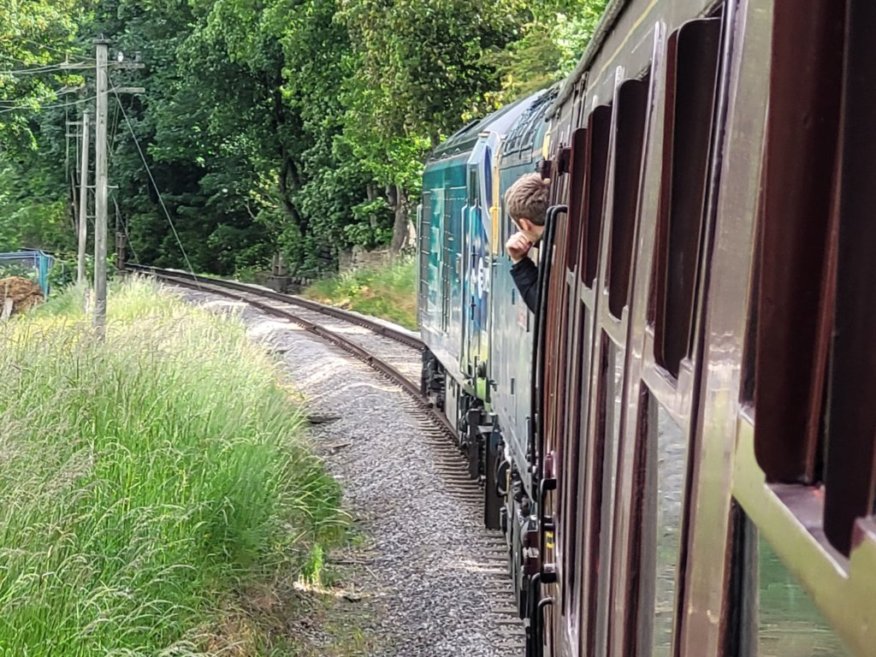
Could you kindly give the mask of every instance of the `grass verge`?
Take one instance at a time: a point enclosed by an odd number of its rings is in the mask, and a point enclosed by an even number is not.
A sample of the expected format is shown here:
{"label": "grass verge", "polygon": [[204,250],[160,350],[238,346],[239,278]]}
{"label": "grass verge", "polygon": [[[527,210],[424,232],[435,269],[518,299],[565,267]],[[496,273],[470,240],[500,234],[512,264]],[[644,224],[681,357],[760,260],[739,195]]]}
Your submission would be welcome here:
{"label": "grass verge", "polygon": [[304,291],[304,296],[320,302],[392,321],[412,330],[417,330],[416,293],[416,264],[414,259],[406,258],[385,267],[363,269],[318,281]]}
{"label": "grass verge", "polygon": [[0,655],[30,657],[276,655],[285,640],[259,628],[258,605],[249,592],[270,590],[276,581],[317,577],[323,546],[336,542],[343,532],[339,488],[300,439],[301,418],[268,355],[248,340],[241,322],[193,309],[148,282],[134,279],[114,289],[106,343],[96,341],[80,311],[81,300],[73,290],[27,317],[0,325]]}

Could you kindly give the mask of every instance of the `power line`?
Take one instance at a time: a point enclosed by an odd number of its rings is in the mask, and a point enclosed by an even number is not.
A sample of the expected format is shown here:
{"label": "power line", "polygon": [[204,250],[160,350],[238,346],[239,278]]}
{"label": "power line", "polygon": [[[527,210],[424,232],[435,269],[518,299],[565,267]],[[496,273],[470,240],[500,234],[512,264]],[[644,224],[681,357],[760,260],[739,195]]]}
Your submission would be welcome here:
{"label": "power line", "polygon": [[[30,44],[42,49],[69,57],[71,53],[71,50],[64,50],[60,48],[46,44],[43,44],[31,39],[20,37],[18,37],[19,40]],[[97,60],[95,58],[87,55],[75,55],[78,57],[92,61],[92,62]]]}
{"label": "power line", "polygon": [[[33,75],[70,70],[70,65],[62,64],[52,64],[43,66],[30,68],[11,70],[0,71],[0,75]],[[78,64],[74,64],[74,66],[79,65],[85,66],[85,62],[79,62]]]}
{"label": "power line", "polygon": [[182,254],[189,272],[194,276],[194,271],[170,214],[167,208],[144,153],[126,111],[123,106],[117,90],[117,86],[113,86],[111,90],[115,97],[129,131],[134,141],[136,147],[152,185],[157,195],[161,207],[165,215]]}
{"label": "power line", "polygon": [[126,240],[125,244],[129,248],[134,258],[138,264],[141,262],[138,254],[131,240],[128,223],[122,216],[120,208],[117,199],[117,195],[113,194],[112,199],[115,207],[117,226],[121,224]]}
{"label": "power line", "polygon": [[41,111],[47,109],[52,109],[70,107],[95,100],[96,96],[92,96],[87,98],[82,99],[66,103],[53,104],[47,105],[40,105],[36,107],[30,104],[23,104],[15,106],[0,108],[0,114],[3,114],[20,110],[25,110],[29,109],[35,111]]}

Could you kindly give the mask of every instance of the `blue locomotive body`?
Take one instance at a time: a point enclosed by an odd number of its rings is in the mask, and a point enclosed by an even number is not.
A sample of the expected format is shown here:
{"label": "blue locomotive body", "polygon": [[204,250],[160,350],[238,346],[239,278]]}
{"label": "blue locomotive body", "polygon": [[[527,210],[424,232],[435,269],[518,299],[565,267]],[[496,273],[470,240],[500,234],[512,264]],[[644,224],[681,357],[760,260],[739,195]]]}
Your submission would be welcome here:
{"label": "blue locomotive body", "polygon": [[512,508],[501,511],[507,501],[496,492],[511,475],[529,490],[529,427],[531,411],[532,339],[533,317],[517,293],[510,272],[511,264],[503,245],[514,229],[500,202],[505,191],[519,176],[536,170],[547,135],[546,113],[553,94],[540,92],[463,128],[435,150],[426,165],[418,231],[419,271],[419,315],[422,337],[428,349],[424,362],[423,386],[457,429],[459,445],[468,454],[470,473],[485,482],[487,526],[499,526],[500,516],[514,513]]}
{"label": "blue locomotive body", "polygon": [[[494,273],[492,314],[493,322],[492,362],[494,387],[493,406],[505,445],[506,458],[526,489],[530,491],[530,451],[529,440],[532,404],[533,336],[534,318],[517,291],[511,275],[512,262],[502,248],[505,242],[516,230],[503,208],[500,224],[499,246]],[[537,98],[518,119],[504,140],[499,167],[499,186],[502,194],[521,176],[535,171],[543,156],[543,148],[548,137],[545,117],[554,94],[546,93]]]}
{"label": "blue locomotive body", "polygon": [[497,243],[499,190],[496,163],[502,138],[532,102],[527,98],[466,126],[435,150],[426,165],[418,228],[419,272],[419,319],[423,340],[446,377],[445,390],[439,391],[442,402],[448,402],[448,416],[454,419],[454,400],[463,393],[484,403],[489,404],[491,299],[492,270],[502,246]]}

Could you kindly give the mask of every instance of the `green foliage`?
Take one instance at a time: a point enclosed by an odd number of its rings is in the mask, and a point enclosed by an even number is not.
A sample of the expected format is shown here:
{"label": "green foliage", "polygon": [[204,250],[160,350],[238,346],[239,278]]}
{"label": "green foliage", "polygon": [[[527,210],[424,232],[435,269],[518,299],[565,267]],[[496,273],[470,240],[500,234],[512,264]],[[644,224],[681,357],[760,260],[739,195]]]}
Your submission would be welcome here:
{"label": "green foliage", "polygon": [[28,151],[36,148],[40,127],[33,117],[33,111],[59,102],[57,90],[63,84],[76,85],[82,78],[51,66],[65,56],[75,56],[80,50],[74,42],[78,22],[92,3],[88,0],[0,0],[0,107],[0,152],[11,150]]}
{"label": "green foliage", "polygon": [[533,5],[530,19],[523,29],[523,36],[508,48],[492,55],[491,59],[503,74],[503,88],[498,97],[508,100],[527,95],[544,88],[570,74],[581,57],[594,33],[608,0],[553,0]]}
{"label": "green foliage", "polygon": [[297,437],[301,420],[266,353],[250,344],[241,323],[195,310],[144,282],[136,281],[114,289],[107,344],[96,342],[81,314],[82,296],[72,289],[32,315],[0,326],[0,521],[0,550],[5,568],[0,583],[0,641],[4,654],[58,657],[115,654],[220,654],[208,632],[221,623],[239,590],[305,568],[310,576],[318,572],[317,545],[336,538],[343,524],[338,510],[339,489]]}
{"label": "green foliage", "polygon": [[413,330],[417,330],[416,287],[416,262],[411,258],[403,258],[391,265],[358,270],[318,281],[304,291],[304,296],[321,302],[392,321]]}
{"label": "green foliage", "polygon": [[[140,53],[145,70],[112,72],[113,85],[143,86],[147,93],[120,100],[162,195],[153,186],[115,98],[110,96],[111,175],[120,226],[128,231],[133,260],[228,275],[266,267],[273,255],[281,252],[296,274],[311,276],[334,270],[339,251],[354,246],[404,248],[410,214],[419,194],[423,160],[429,149],[464,123],[520,95],[552,83],[571,70],[593,32],[606,0],[247,0],[27,0],[0,0],[0,14],[11,17],[0,26],[0,72],[92,57],[91,38],[101,33],[112,37],[112,52]],[[93,91],[92,76],[47,68],[35,75],[0,74],[0,244],[68,251],[73,247],[73,195],[76,148],[65,137],[65,120],[75,119]],[[65,88],[81,88],[76,95],[58,95]],[[178,239],[165,216],[165,206],[177,229]]]}

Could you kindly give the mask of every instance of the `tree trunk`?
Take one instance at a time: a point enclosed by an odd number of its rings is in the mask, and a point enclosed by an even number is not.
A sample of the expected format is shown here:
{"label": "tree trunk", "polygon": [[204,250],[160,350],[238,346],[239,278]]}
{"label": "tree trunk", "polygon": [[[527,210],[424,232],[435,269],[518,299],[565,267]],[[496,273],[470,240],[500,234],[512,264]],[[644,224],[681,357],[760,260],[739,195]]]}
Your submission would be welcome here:
{"label": "tree trunk", "polygon": [[393,235],[391,245],[391,254],[399,254],[407,245],[409,232],[408,229],[408,201],[404,190],[399,186],[395,186],[395,199]]}

